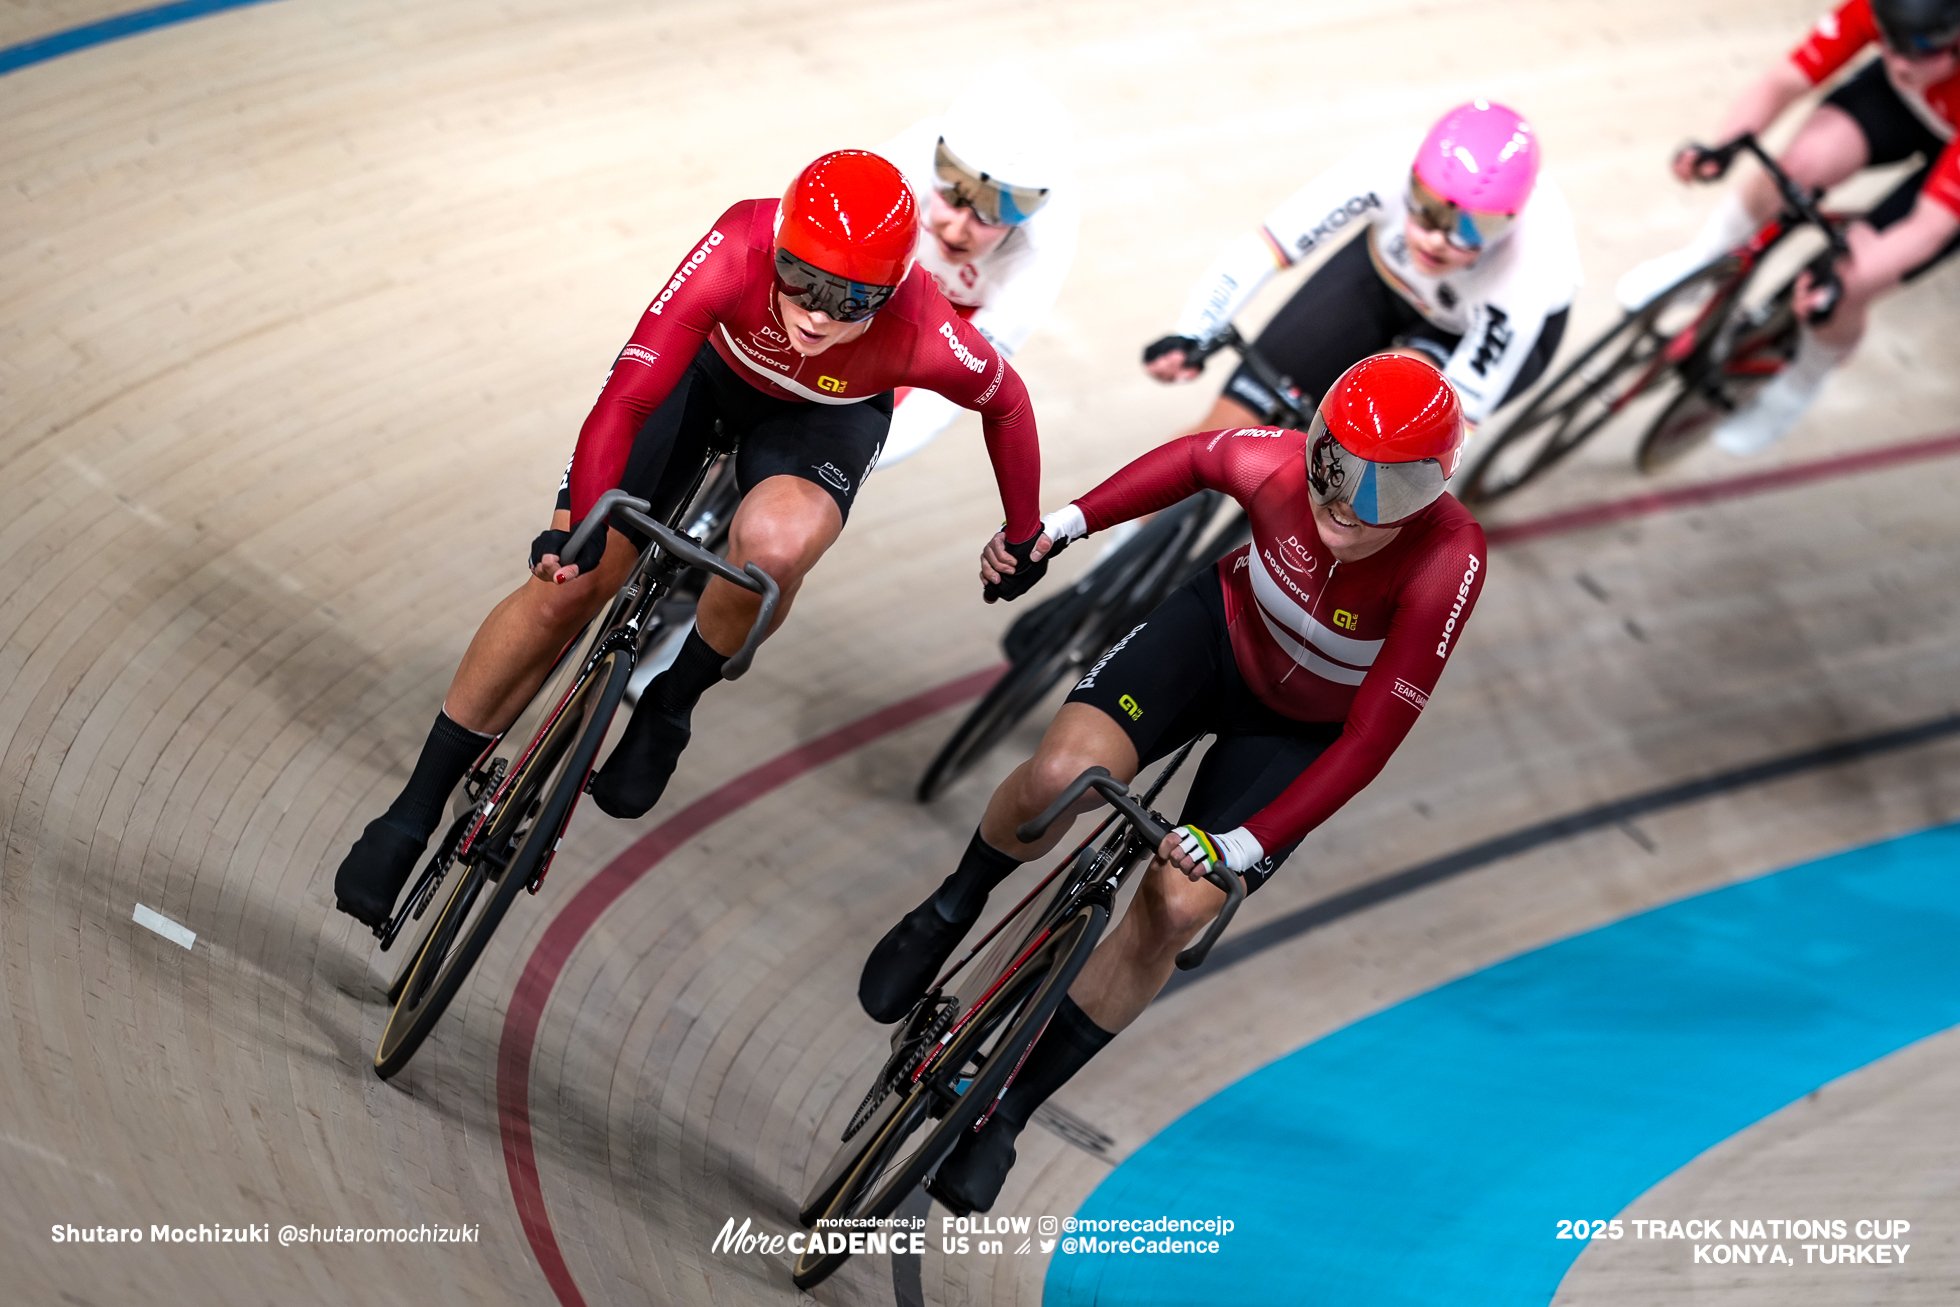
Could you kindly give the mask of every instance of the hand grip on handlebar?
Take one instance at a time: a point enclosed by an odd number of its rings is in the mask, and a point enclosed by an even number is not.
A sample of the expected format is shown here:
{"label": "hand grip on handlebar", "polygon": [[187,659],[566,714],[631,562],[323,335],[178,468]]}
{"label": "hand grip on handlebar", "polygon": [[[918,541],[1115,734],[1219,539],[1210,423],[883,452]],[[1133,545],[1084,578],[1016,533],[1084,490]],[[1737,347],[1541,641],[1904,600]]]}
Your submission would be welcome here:
{"label": "hand grip on handlebar", "polygon": [[646,501],[633,497],[623,490],[615,488],[602,494],[570,536],[560,557],[563,561],[577,556],[595,532],[602,530],[611,511],[621,504],[646,512],[651,508]]}
{"label": "hand grip on handlebar", "polygon": [[1836,249],[1827,249],[1808,265],[1812,286],[1823,297],[1820,303],[1805,314],[1805,322],[1810,325],[1821,325],[1830,319],[1842,298],[1843,284],[1835,264],[1840,256]]}
{"label": "hand grip on handlebar", "polygon": [[1724,169],[1739,152],[1746,151],[1755,157],[1774,182],[1786,206],[1806,223],[1815,227],[1827,237],[1833,257],[1841,257],[1849,252],[1842,231],[1822,214],[1815,204],[1822,192],[1813,192],[1795,182],[1763,147],[1753,133],[1743,133],[1721,147],[1689,146],[1699,157],[1719,161]]}
{"label": "hand grip on handlebar", "polygon": [[[1023,844],[1035,841],[1092,787],[1097,790],[1148,840],[1153,853],[1171,832],[1138,802],[1123,783],[1117,781],[1102,767],[1090,767],[1072,781],[1041,815],[1019,826],[1015,835]],[[1245,897],[1243,879],[1225,867],[1214,867],[1205,877],[1228,895],[1225,904],[1198,941],[1177,955],[1177,967],[1188,971],[1200,965],[1230,922]]]}

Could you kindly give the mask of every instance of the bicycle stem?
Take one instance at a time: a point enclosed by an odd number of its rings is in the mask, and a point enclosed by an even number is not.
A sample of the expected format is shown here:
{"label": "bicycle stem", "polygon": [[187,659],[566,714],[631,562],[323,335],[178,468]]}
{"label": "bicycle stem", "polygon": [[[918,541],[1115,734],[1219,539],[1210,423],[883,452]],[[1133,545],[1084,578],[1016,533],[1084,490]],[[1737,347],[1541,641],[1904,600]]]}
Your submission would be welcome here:
{"label": "bicycle stem", "polygon": [[[1058,818],[1090,789],[1095,788],[1147,840],[1153,856],[1171,832],[1133,797],[1126,785],[1115,780],[1105,768],[1091,767],[1075,778],[1041,815],[1021,825],[1015,834],[1023,844],[1037,841]],[[1205,878],[1226,893],[1227,901],[1197,942],[1178,954],[1176,964],[1180,970],[1190,970],[1201,965],[1245,897],[1243,879],[1226,867],[1215,864],[1207,870]]]}
{"label": "bicycle stem", "polygon": [[781,598],[778,584],[753,562],[738,570],[724,559],[650,516],[650,504],[619,489],[606,491],[593,506],[567,542],[562,557],[575,557],[596,531],[602,529],[609,515],[616,510],[628,524],[648,534],[668,555],[709,572],[762,597],[759,612],[742,646],[723,664],[723,679],[736,680],[748,670],[755,653],[767,634]]}

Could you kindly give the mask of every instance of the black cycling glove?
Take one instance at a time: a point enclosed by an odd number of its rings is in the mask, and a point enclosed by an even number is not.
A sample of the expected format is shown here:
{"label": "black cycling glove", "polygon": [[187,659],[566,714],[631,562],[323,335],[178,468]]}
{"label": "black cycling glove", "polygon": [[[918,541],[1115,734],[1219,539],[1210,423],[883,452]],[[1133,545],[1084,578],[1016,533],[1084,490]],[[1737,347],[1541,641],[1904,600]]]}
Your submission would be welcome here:
{"label": "black cycling glove", "polygon": [[988,604],[1000,600],[1013,601],[1028,591],[1045,575],[1049,562],[1067,546],[1067,539],[1054,543],[1049,552],[1037,561],[1031,561],[1030,556],[1043,532],[1039,529],[1034,537],[1019,543],[1008,542],[1005,546],[1015,562],[1015,571],[1002,577],[999,582],[986,584],[983,589],[983,597]]}
{"label": "black cycling glove", "polygon": [[586,541],[577,557],[568,559],[561,552],[572,536],[572,532],[548,528],[532,541],[529,566],[534,570],[546,554],[558,555],[561,565],[575,565],[583,576],[597,569],[605,554],[607,531],[603,526]]}
{"label": "black cycling glove", "polygon": [[1142,357],[1146,365],[1170,353],[1180,351],[1184,354],[1187,365],[1202,371],[1204,361],[1199,357],[1200,341],[1187,336],[1170,335],[1153,342],[1145,347]]}

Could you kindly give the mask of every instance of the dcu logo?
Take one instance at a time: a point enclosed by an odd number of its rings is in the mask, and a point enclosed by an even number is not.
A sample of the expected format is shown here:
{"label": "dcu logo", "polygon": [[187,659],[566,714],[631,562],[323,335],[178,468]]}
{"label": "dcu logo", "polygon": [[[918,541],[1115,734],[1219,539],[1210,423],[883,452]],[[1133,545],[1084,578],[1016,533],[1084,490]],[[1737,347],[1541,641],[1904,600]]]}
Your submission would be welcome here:
{"label": "dcu logo", "polygon": [[1317,561],[1299,541],[1296,536],[1290,536],[1277,546],[1277,555],[1282,563],[1290,570],[1310,575],[1316,570]]}

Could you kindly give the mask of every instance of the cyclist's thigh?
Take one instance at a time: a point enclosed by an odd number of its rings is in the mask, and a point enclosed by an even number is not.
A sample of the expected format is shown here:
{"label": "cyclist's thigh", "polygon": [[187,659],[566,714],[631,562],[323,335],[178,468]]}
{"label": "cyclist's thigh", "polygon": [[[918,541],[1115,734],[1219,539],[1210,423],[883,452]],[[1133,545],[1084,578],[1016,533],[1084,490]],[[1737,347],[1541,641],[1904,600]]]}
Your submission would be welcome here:
{"label": "cyclist's thigh", "polygon": [[[1273,722],[1256,724],[1258,731],[1245,734],[1228,724],[1203,758],[1179,820],[1214,832],[1236,829],[1271,803],[1341,735],[1342,723],[1292,723],[1273,713]],[[1263,859],[1243,875],[1248,893],[1258,889],[1277,869],[1300,843],[1296,840],[1282,848],[1268,851]]]}
{"label": "cyclist's thigh", "polygon": [[[1365,356],[1387,348],[1397,335],[1421,321],[1420,315],[1383,282],[1371,259],[1365,228],[1340,248],[1309,278],[1260,333],[1255,345],[1261,354],[1299,387],[1311,402],[1317,402],[1342,372]],[[1270,408],[1273,399],[1243,363],[1227,383],[1224,393],[1259,412]]]}
{"label": "cyclist's thigh", "polygon": [[1538,336],[1512,384],[1498,403],[1500,408],[1528,390],[1544,373],[1555,356],[1565,331],[1570,311],[1568,307],[1559,310],[1544,319]]}
{"label": "cyclist's thigh", "polygon": [[[628,494],[650,501],[653,516],[663,520],[675,509],[678,497],[686,491],[712,439],[714,424],[721,412],[715,389],[709,382],[709,368],[722,362],[705,343],[667,398],[644,421],[635,439],[619,484]],[[613,528],[626,536],[638,550],[648,543],[641,533],[622,524]],[[557,508],[568,512],[570,507],[568,466],[566,481],[560,486]]]}
{"label": "cyclist's thigh", "polygon": [[1223,659],[1231,658],[1221,589],[1215,568],[1207,567],[1173,592],[1104,654],[1070,692],[1066,701],[1094,706],[1118,724],[1129,736],[1142,766],[1165,756],[1208,729],[1217,712]]}
{"label": "cyclist's thigh", "polygon": [[1921,153],[1929,160],[1937,156],[1944,143],[1902,99],[1885,74],[1882,60],[1875,58],[1861,72],[1835,89],[1822,103],[1849,116],[1864,139],[1867,152],[1866,165],[1889,164]]}
{"label": "cyclist's thigh", "polygon": [[855,498],[876,463],[889,430],[894,396],[887,392],[856,403],[841,405],[782,402],[743,435],[735,461],[739,487],[744,494],[769,477],[785,475],[808,481],[831,495],[846,523]]}

